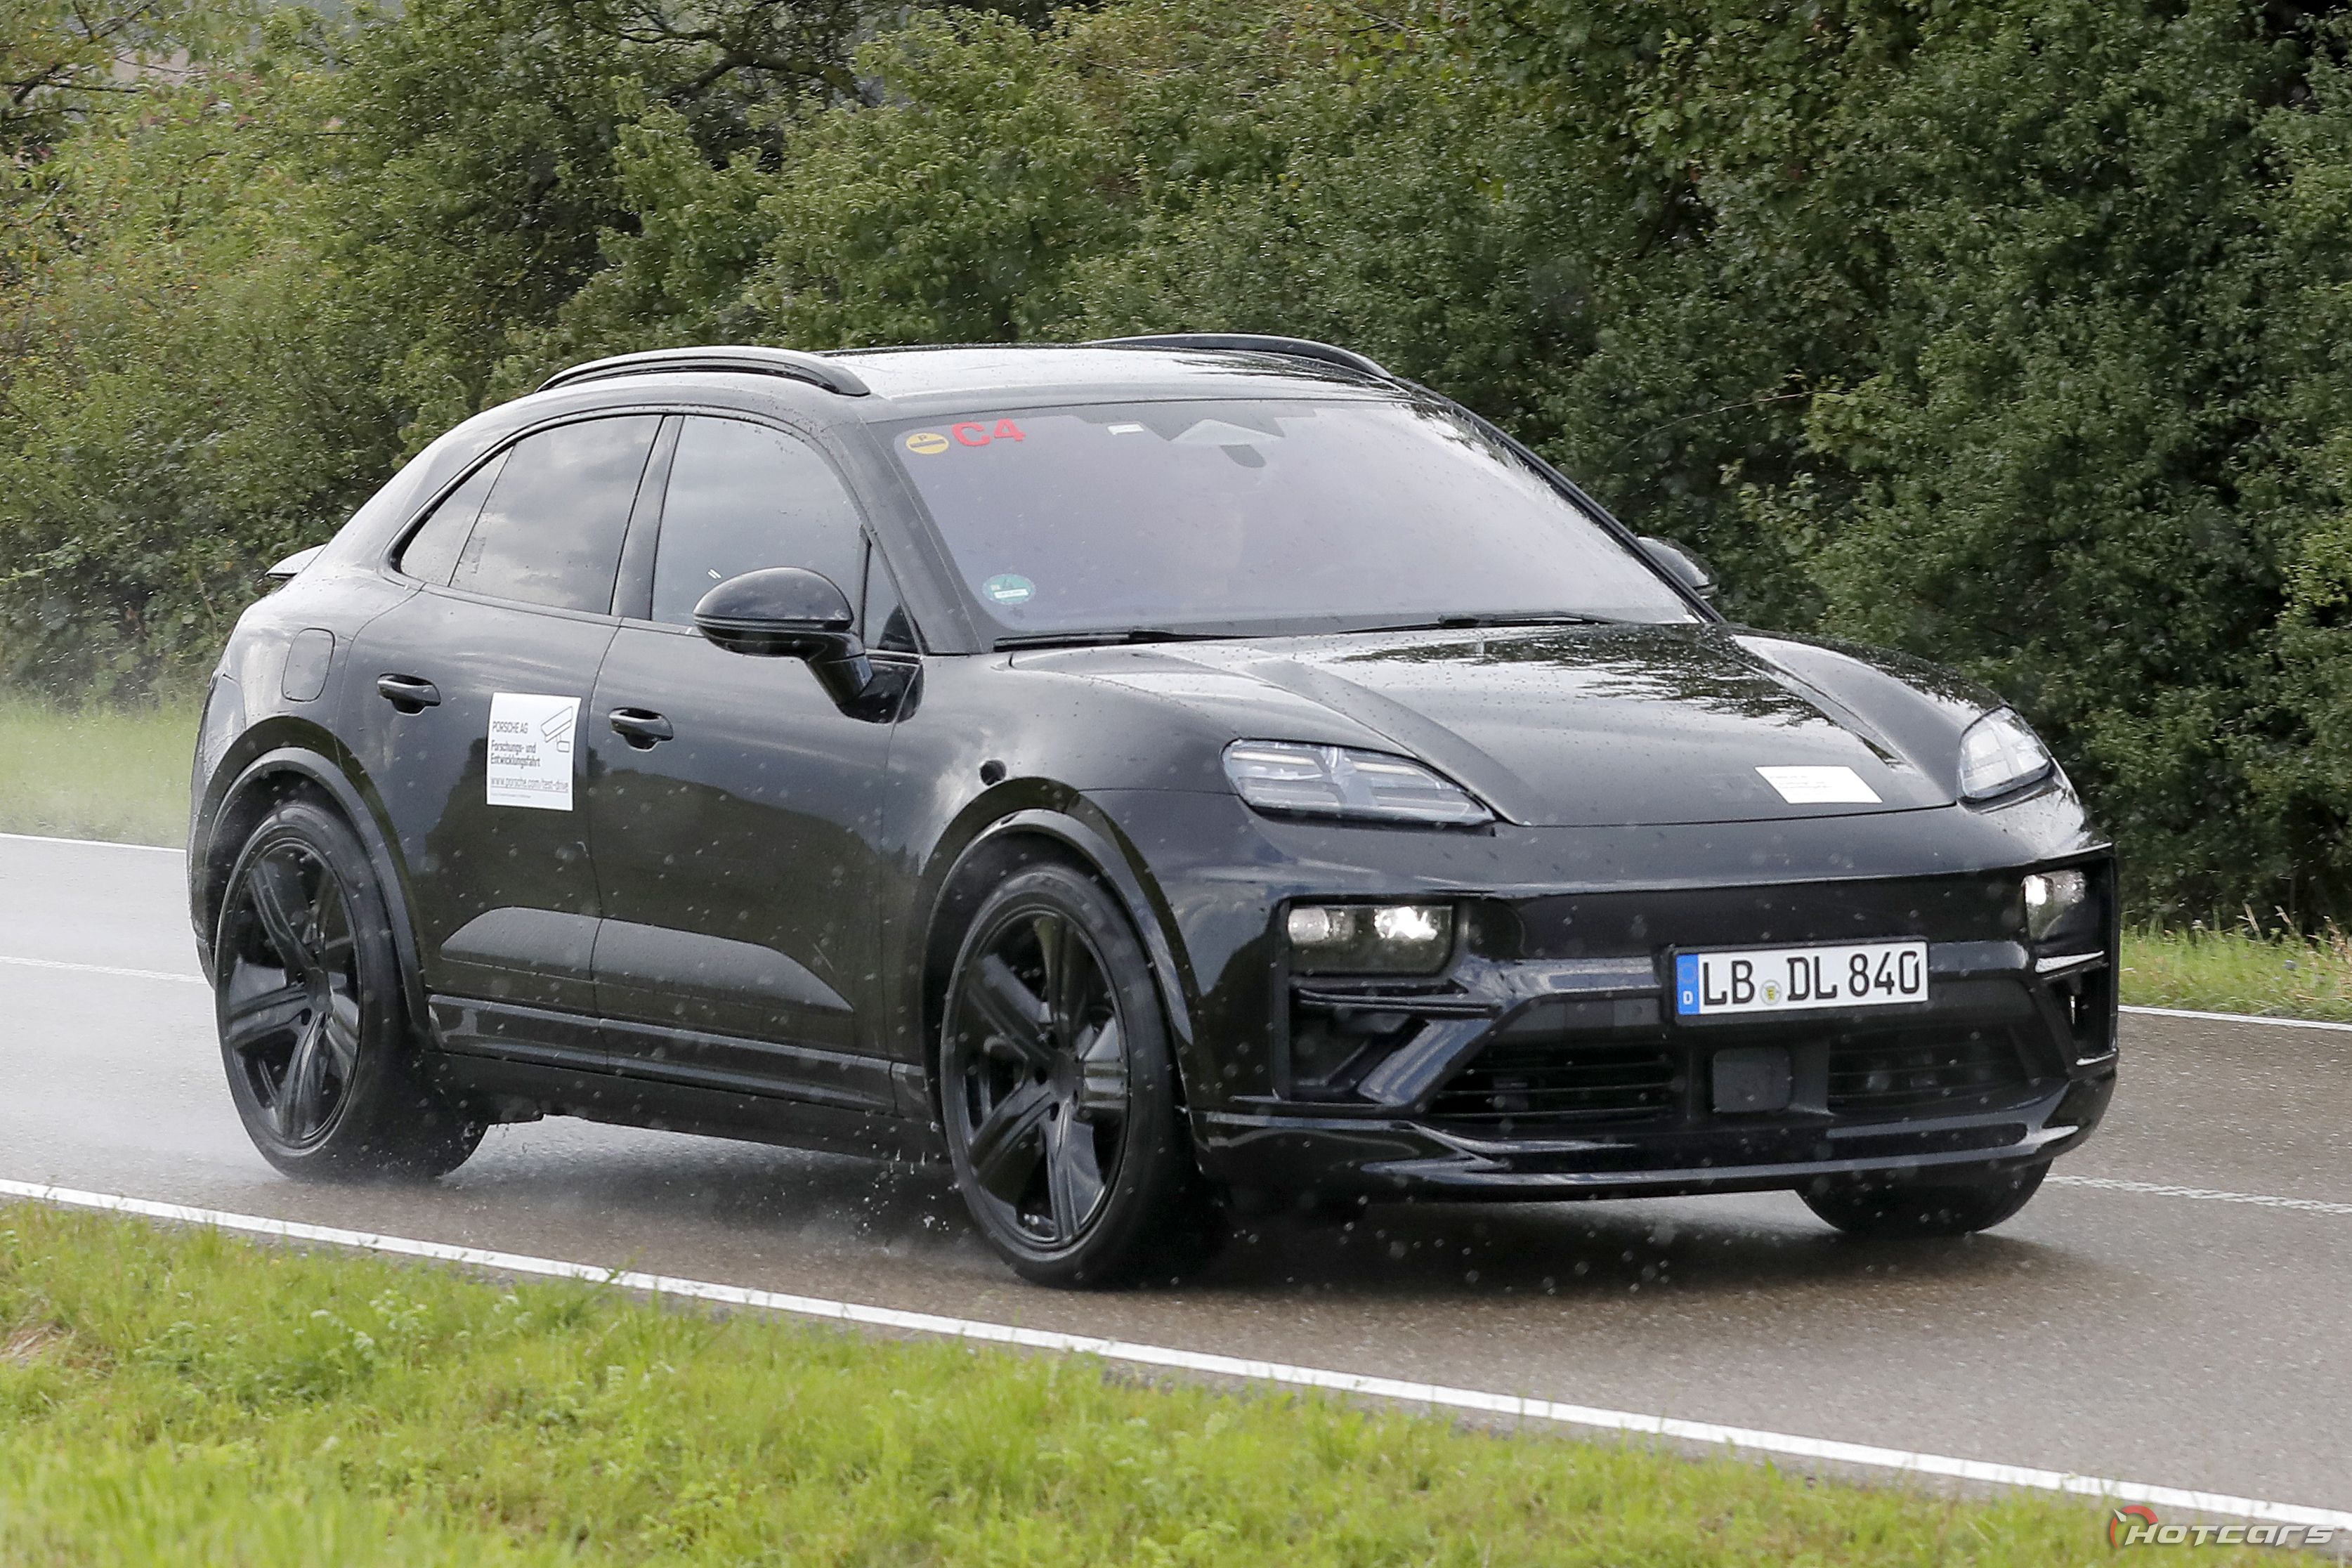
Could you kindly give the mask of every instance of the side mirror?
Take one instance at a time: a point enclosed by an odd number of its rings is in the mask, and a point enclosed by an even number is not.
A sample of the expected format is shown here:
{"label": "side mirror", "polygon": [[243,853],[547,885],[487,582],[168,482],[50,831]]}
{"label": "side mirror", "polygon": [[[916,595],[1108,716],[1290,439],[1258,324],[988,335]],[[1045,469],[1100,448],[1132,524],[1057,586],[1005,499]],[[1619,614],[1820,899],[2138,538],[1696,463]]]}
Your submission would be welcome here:
{"label": "side mirror", "polygon": [[1643,536],[1638,540],[1642,548],[1650,560],[1686,590],[1703,600],[1711,600],[1717,587],[1714,572],[1702,558],[1675,542],[1654,536]]}
{"label": "side mirror", "polygon": [[875,685],[874,670],[854,626],[855,615],[842,588],[823,574],[801,568],[781,567],[755,571],[724,581],[709,591],[694,608],[694,624],[702,636],[721,649],[753,657],[794,657],[808,662],[820,682],[845,710],[856,706]]}

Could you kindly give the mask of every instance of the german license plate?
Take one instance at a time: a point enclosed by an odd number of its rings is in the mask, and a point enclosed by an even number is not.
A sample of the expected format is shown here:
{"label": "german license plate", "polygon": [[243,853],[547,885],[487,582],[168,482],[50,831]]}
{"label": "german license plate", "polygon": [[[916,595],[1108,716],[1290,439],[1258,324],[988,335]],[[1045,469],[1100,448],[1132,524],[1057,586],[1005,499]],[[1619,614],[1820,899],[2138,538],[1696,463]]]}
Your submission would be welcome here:
{"label": "german license plate", "polygon": [[1744,1014],[1771,1014],[1916,1004],[1927,1000],[1927,944],[1923,940],[1784,948],[1681,952],[1675,955],[1674,1013],[1684,1018]]}

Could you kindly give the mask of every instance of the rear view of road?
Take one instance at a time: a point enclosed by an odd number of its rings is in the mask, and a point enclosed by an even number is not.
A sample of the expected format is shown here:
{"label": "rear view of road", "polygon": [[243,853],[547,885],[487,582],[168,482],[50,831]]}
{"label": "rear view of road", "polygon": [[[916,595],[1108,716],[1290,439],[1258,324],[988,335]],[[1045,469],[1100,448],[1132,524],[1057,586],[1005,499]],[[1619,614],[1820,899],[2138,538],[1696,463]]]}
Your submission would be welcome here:
{"label": "rear view of road", "polygon": [[1120,1296],[1066,1296],[1019,1285],[973,1237],[943,1173],[894,1172],[866,1162],[558,1121],[496,1131],[464,1170],[428,1188],[312,1188],[280,1179],[250,1151],[231,1109],[184,912],[181,858],[172,852],[0,838],[0,1177],[873,1304],[2331,1509],[2352,1510],[2352,1033],[2141,1016],[2125,1019],[2123,1083],[2105,1129],[2014,1222],[1968,1242],[1867,1246],[1836,1237],[1788,1195],[1519,1207],[1374,1209],[1349,1226],[1275,1223],[1244,1238],[1197,1283]]}

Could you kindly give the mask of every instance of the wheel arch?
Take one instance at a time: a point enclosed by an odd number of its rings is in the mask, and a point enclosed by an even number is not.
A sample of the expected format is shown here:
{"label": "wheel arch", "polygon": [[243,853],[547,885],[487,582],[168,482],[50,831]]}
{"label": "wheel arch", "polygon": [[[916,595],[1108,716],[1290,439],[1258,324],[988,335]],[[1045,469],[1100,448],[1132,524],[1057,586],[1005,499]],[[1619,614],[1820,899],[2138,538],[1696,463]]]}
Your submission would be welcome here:
{"label": "wheel arch", "polygon": [[293,742],[276,745],[246,760],[199,817],[205,828],[193,841],[190,863],[191,906],[207,975],[213,971],[212,943],[231,869],[254,827],[275,807],[291,799],[309,798],[335,812],[358,837],[384,898],[411,1019],[426,1017],[414,922],[410,917],[405,880],[389,837],[364,795],[335,758],[314,745]]}
{"label": "wheel arch", "polygon": [[1021,866],[1055,861],[1084,873],[1103,887],[1126,913],[1142,943],[1167,1020],[1181,1093],[1190,1104],[1189,1081],[1196,1068],[1188,977],[1171,933],[1173,921],[1136,863],[1139,857],[1109,822],[1091,823],[1077,814],[1085,803],[1074,800],[1068,805],[1026,806],[985,822],[947,864],[923,906],[929,912],[920,948],[919,1013],[925,1090],[934,1118],[939,1111],[938,1045],[950,970],[970,920],[990,890]]}

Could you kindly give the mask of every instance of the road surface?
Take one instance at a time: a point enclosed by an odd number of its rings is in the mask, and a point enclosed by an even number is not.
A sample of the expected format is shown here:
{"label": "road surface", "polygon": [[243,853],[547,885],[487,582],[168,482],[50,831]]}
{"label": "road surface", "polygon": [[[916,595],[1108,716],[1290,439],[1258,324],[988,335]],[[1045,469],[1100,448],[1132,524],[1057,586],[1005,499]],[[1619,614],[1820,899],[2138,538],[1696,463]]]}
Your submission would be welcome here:
{"label": "road surface", "polygon": [[2122,1084],[2105,1129],[2014,1222],[1967,1242],[1865,1246],[1837,1237],[1784,1194],[1610,1204],[1375,1209],[1349,1227],[1276,1222],[1244,1238],[1195,1284],[1115,1296],[1067,1295],[1024,1287],[983,1248],[942,1174],[892,1172],[868,1162],[557,1120],[495,1131],[465,1169],[429,1188],[320,1189],[279,1178],[251,1151],[231,1109],[184,912],[181,857],[170,851],[0,837],[0,1177],[865,1303],[2309,1506],[2352,1510],[2352,1032],[2136,1015],[2124,1021]]}

